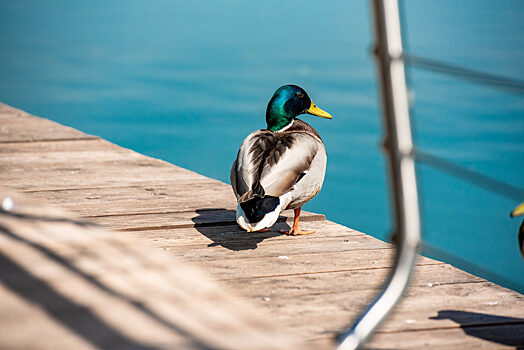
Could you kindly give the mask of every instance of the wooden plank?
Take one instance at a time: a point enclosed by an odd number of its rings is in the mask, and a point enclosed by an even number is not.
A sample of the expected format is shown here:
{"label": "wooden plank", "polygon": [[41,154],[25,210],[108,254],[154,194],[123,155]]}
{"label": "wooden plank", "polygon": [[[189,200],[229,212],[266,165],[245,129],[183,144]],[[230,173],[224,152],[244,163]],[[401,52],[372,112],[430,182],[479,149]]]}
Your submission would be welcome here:
{"label": "wooden plank", "polygon": [[124,149],[103,140],[82,140],[71,142],[47,142],[12,144],[0,144],[0,182],[12,188],[23,191],[41,191],[86,188],[115,187],[121,188],[126,185],[151,183],[152,179],[156,183],[175,183],[182,184],[204,182],[219,182],[193,172],[173,165],[164,161],[144,156],[130,150]]}
{"label": "wooden plank", "polygon": [[[284,229],[289,228],[289,223],[277,223],[272,231],[268,232],[253,232],[249,233],[245,231],[236,224],[231,225],[205,226],[194,228],[175,229],[163,230],[148,230],[129,232],[131,234],[146,238],[154,245],[161,248],[168,248],[178,246],[182,247],[187,244],[198,245],[200,249],[219,246],[233,251],[240,250],[249,250],[254,254],[258,253],[255,250],[261,242],[283,241],[290,242],[294,241],[301,242],[311,239],[319,239],[320,235],[310,235],[299,237],[291,237],[280,234],[279,229]],[[327,226],[331,226],[333,230],[326,230],[321,237],[337,237],[355,235],[363,236],[365,239],[376,240],[370,236],[361,233],[355,230],[324,220],[313,222],[309,227],[319,229]],[[355,243],[353,241],[344,243]],[[303,225],[309,225],[307,222]]]}
{"label": "wooden plank", "polygon": [[10,193],[16,204],[14,211],[0,211],[0,306],[3,310],[0,317],[0,349],[22,347],[48,349],[75,347],[73,348],[192,348],[264,349],[271,348],[287,349],[305,346],[275,323],[269,321],[269,316],[237,297],[229,290],[219,287],[200,271],[164,254],[160,250],[144,247],[140,240],[115,233],[109,234],[97,228],[69,218],[65,213],[55,209],[48,210],[45,204],[33,202]]}
{"label": "wooden plank", "polygon": [[[84,217],[151,214],[166,214],[191,211],[213,209],[232,209],[236,207],[236,201],[232,190],[219,181],[202,181],[189,184],[177,182],[175,178],[171,183],[135,185],[131,184],[121,187],[92,188],[86,189],[82,188],[65,190],[32,191],[32,197],[46,200],[56,205],[66,206],[78,215]],[[206,196],[195,196],[195,192],[206,192]],[[104,203],[103,207],[99,203]]]}
{"label": "wooden plank", "polygon": [[[269,277],[253,278],[252,277],[231,279],[223,282],[227,285],[234,286],[238,292],[251,298],[262,300],[266,296],[273,294],[278,294],[280,298],[290,298],[311,295],[318,295],[344,293],[351,291],[377,292],[381,289],[389,271],[388,267],[370,269],[368,268],[317,273],[309,272],[302,274]],[[433,264],[429,265],[420,265],[415,268],[415,276],[411,287],[424,288],[431,288],[443,285],[473,283],[485,283],[484,279],[465,273],[456,273],[455,269],[446,264]],[[205,264],[201,263],[200,267],[205,268]],[[212,272],[212,268],[207,270]]]}
{"label": "wooden plank", "polygon": [[[235,210],[231,209],[217,209],[209,210],[205,207],[204,210],[191,211],[187,212],[178,212],[163,214],[143,214],[120,216],[94,217],[88,221],[102,224],[107,227],[122,231],[160,230],[182,228],[188,228],[198,226],[213,226],[231,224],[235,224]],[[303,222],[322,220],[326,218],[323,215],[305,212],[301,217]],[[289,221],[293,219],[293,212],[290,210],[283,212],[279,220],[287,220]]]}
{"label": "wooden plank", "polygon": [[[466,325],[489,325],[494,324],[489,320],[481,316],[497,315],[501,317],[499,324],[507,324],[507,318],[519,319],[522,315],[522,310],[511,306],[520,302],[510,290],[494,290],[493,286],[486,282],[478,283],[461,283],[443,284],[433,287],[412,287],[392,315],[380,328],[381,332],[396,331],[415,331],[427,329],[447,327],[456,328],[460,325],[449,319],[434,320],[438,313],[447,310],[453,310],[457,312],[470,313],[472,316]],[[313,284],[316,276],[308,276],[310,279],[307,285],[294,284],[296,294],[292,296],[282,294],[278,288],[274,288],[269,291],[259,291],[251,299],[260,306],[264,307],[279,319],[288,329],[313,336],[327,335],[345,329],[350,320],[355,319],[358,315],[378,293],[384,280],[376,279],[375,290],[357,289],[349,287],[346,291],[337,292],[315,293],[314,286],[310,287],[309,283]],[[344,284],[359,283],[358,279],[350,276]],[[471,288],[475,289],[476,298],[466,298],[466,293],[471,293]],[[443,299],[447,301],[444,307],[441,303]],[[244,291],[238,290],[244,295],[250,295]],[[324,279],[324,284],[329,280]]]}
{"label": "wooden plank", "polygon": [[393,246],[372,237],[338,224],[325,220],[309,222],[303,223],[305,227],[318,230],[315,234],[299,237],[290,236],[280,233],[279,229],[289,228],[289,223],[279,223],[275,225],[273,230],[269,232],[246,232],[237,225],[231,225],[215,227],[210,226],[182,229],[161,230],[130,232],[131,234],[146,238],[155,246],[169,250],[176,254],[184,254],[189,250],[195,253],[212,251],[213,255],[209,258],[234,257],[252,257],[271,254],[280,256],[284,249],[292,254],[310,252],[358,250],[356,249],[392,249]]}
{"label": "wooden plank", "polygon": [[[241,258],[235,259],[234,277],[231,276],[231,262],[227,259],[220,259],[209,261],[209,265],[212,266],[214,276],[219,279],[242,278],[250,277],[254,278],[280,276],[310,273],[322,273],[336,271],[349,271],[356,270],[392,267],[394,252],[390,249],[371,249],[367,250],[346,251],[329,253],[288,254],[271,258],[265,257]],[[441,264],[426,258],[419,260],[419,264],[425,265],[430,264]],[[188,261],[194,261],[197,259],[192,259],[188,258]]]}
{"label": "wooden plank", "polygon": [[27,157],[31,157],[39,162],[41,160],[45,162],[46,158],[62,160],[60,156],[61,154],[65,156],[69,153],[73,154],[76,153],[82,154],[84,153],[106,151],[112,153],[116,153],[128,155],[139,154],[131,150],[120,147],[105,140],[98,138],[84,140],[75,140],[55,142],[50,141],[40,141],[17,143],[0,143],[0,159],[4,162],[16,162],[16,157],[23,161]]}
{"label": "wooden plank", "polygon": [[[163,162],[147,158],[139,159],[96,161],[96,160],[73,163],[66,163],[62,166],[28,163],[8,166],[3,164],[0,173],[0,183],[20,191],[37,191],[53,189],[88,188],[121,186],[125,184],[142,183],[152,180],[162,182],[176,181],[180,183],[194,183],[199,181],[199,177],[195,177],[194,173],[177,167],[169,167]],[[201,181],[210,181],[202,176]]]}
{"label": "wooden plank", "polygon": [[1,103],[0,104],[0,143],[8,142],[11,143],[57,140],[77,140],[94,139],[98,137],[85,134],[75,129],[64,126],[46,119],[38,118],[32,116],[27,113]]}

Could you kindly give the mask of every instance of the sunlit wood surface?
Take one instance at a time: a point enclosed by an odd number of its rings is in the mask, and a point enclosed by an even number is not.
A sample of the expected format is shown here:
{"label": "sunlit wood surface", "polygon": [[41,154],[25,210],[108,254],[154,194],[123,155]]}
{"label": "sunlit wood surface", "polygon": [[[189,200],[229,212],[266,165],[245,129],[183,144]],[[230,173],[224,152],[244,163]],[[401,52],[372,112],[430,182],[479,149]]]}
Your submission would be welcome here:
{"label": "sunlit wood surface", "polygon": [[[13,224],[15,219],[0,214],[0,224],[16,227],[16,239],[0,231],[2,260],[0,264],[0,348],[76,348],[111,344],[87,342],[81,332],[91,323],[103,319],[115,340],[152,348],[172,347],[170,341],[178,341],[181,348],[257,348],[296,347],[296,339],[306,340],[311,347],[332,348],[335,334],[345,328],[379,292],[392,265],[393,247],[372,237],[325,219],[324,215],[303,212],[302,225],[304,229],[317,229],[317,234],[292,238],[274,232],[249,234],[241,231],[235,223],[235,199],[229,185],[157,159],[151,158],[73,129],[0,104],[0,186],[42,203],[65,209],[73,214],[74,219],[98,224],[116,232],[103,235],[100,230],[67,222],[32,222],[26,229],[24,223]],[[374,348],[513,348],[524,341],[524,300],[522,295],[432,259],[419,257],[414,279],[406,297],[368,345]],[[190,278],[181,272],[181,266],[195,272],[195,284],[205,283],[204,291],[199,291],[180,306],[169,293],[187,293],[188,288],[173,276]],[[65,302],[57,311],[67,315],[66,320],[78,318],[81,330],[69,328],[63,319],[56,319],[38,298],[47,298],[47,292]],[[9,283],[26,283],[1,277],[7,272],[10,277],[17,268],[32,276],[30,296],[24,286],[14,288]],[[145,304],[174,319],[181,328],[175,330],[141,309]],[[293,213],[286,213],[275,229],[287,227]],[[206,304],[215,289],[219,291],[215,303]],[[219,344],[214,341],[218,333],[229,340]],[[147,284],[135,290],[128,285],[140,285],[141,277]],[[44,346],[47,338],[53,338],[52,346]],[[141,265],[150,257],[156,263]],[[84,230],[96,230],[93,238]],[[210,308],[209,320],[203,311]],[[48,255],[38,250],[44,245]],[[35,335],[54,334],[46,338]],[[216,280],[211,283],[206,275]]]}

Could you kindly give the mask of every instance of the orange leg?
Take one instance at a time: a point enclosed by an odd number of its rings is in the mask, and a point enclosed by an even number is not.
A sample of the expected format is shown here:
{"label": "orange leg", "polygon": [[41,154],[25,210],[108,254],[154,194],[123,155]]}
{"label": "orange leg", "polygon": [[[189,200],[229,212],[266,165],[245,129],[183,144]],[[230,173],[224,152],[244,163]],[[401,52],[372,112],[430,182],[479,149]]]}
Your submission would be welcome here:
{"label": "orange leg", "polygon": [[278,230],[282,233],[295,236],[296,235],[305,235],[312,234],[316,232],[316,230],[308,231],[302,231],[299,227],[299,219],[301,211],[301,208],[298,208],[294,210],[294,222],[292,227],[290,231],[282,230]]}

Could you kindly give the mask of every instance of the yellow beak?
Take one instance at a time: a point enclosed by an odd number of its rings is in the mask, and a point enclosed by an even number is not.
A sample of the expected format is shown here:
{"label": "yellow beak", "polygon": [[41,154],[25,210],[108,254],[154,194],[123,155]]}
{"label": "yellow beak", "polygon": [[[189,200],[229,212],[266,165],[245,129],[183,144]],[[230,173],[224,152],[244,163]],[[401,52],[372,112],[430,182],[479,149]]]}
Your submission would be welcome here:
{"label": "yellow beak", "polygon": [[306,113],[324,118],[328,119],[332,119],[332,116],[328,113],[319,108],[311,101],[311,105],[310,105],[309,109],[306,110]]}
{"label": "yellow beak", "polygon": [[524,215],[524,202],[523,202],[514,209],[510,214],[511,217],[520,216]]}

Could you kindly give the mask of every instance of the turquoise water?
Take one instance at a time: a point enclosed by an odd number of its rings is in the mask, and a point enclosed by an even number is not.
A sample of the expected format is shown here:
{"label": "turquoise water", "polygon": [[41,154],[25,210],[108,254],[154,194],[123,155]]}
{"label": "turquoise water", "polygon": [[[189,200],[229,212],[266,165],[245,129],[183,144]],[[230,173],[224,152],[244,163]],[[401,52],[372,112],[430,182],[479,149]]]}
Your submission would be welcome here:
{"label": "turquoise water", "polygon": [[[254,129],[263,128],[266,104],[277,86],[293,82],[305,88],[318,106],[333,114],[333,121],[304,116],[323,136],[328,153],[328,167],[324,189],[305,209],[324,213],[329,219],[387,240],[390,222],[387,182],[383,158],[378,147],[381,135],[374,62],[369,54],[372,40],[369,6],[366,1],[333,1],[327,6],[317,1],[276,1],[259,2],[224,1],[220,2],[122,1],[0,1],[0,101],[103,137],[121,145],[228,182],[230,166],[244,137]],[[524,97],[415,69],[408,71],[413,90],[416,139],[421,149],[523,189],[524,180]],[[419,166],[425,230],[424,252],[516,290],[524,292],[524,265],[515,242],[520,220],[507,216],[517,203],[425,166]],[[411,52],[524,81],[524,1],[405,1],[406,44]]]}

